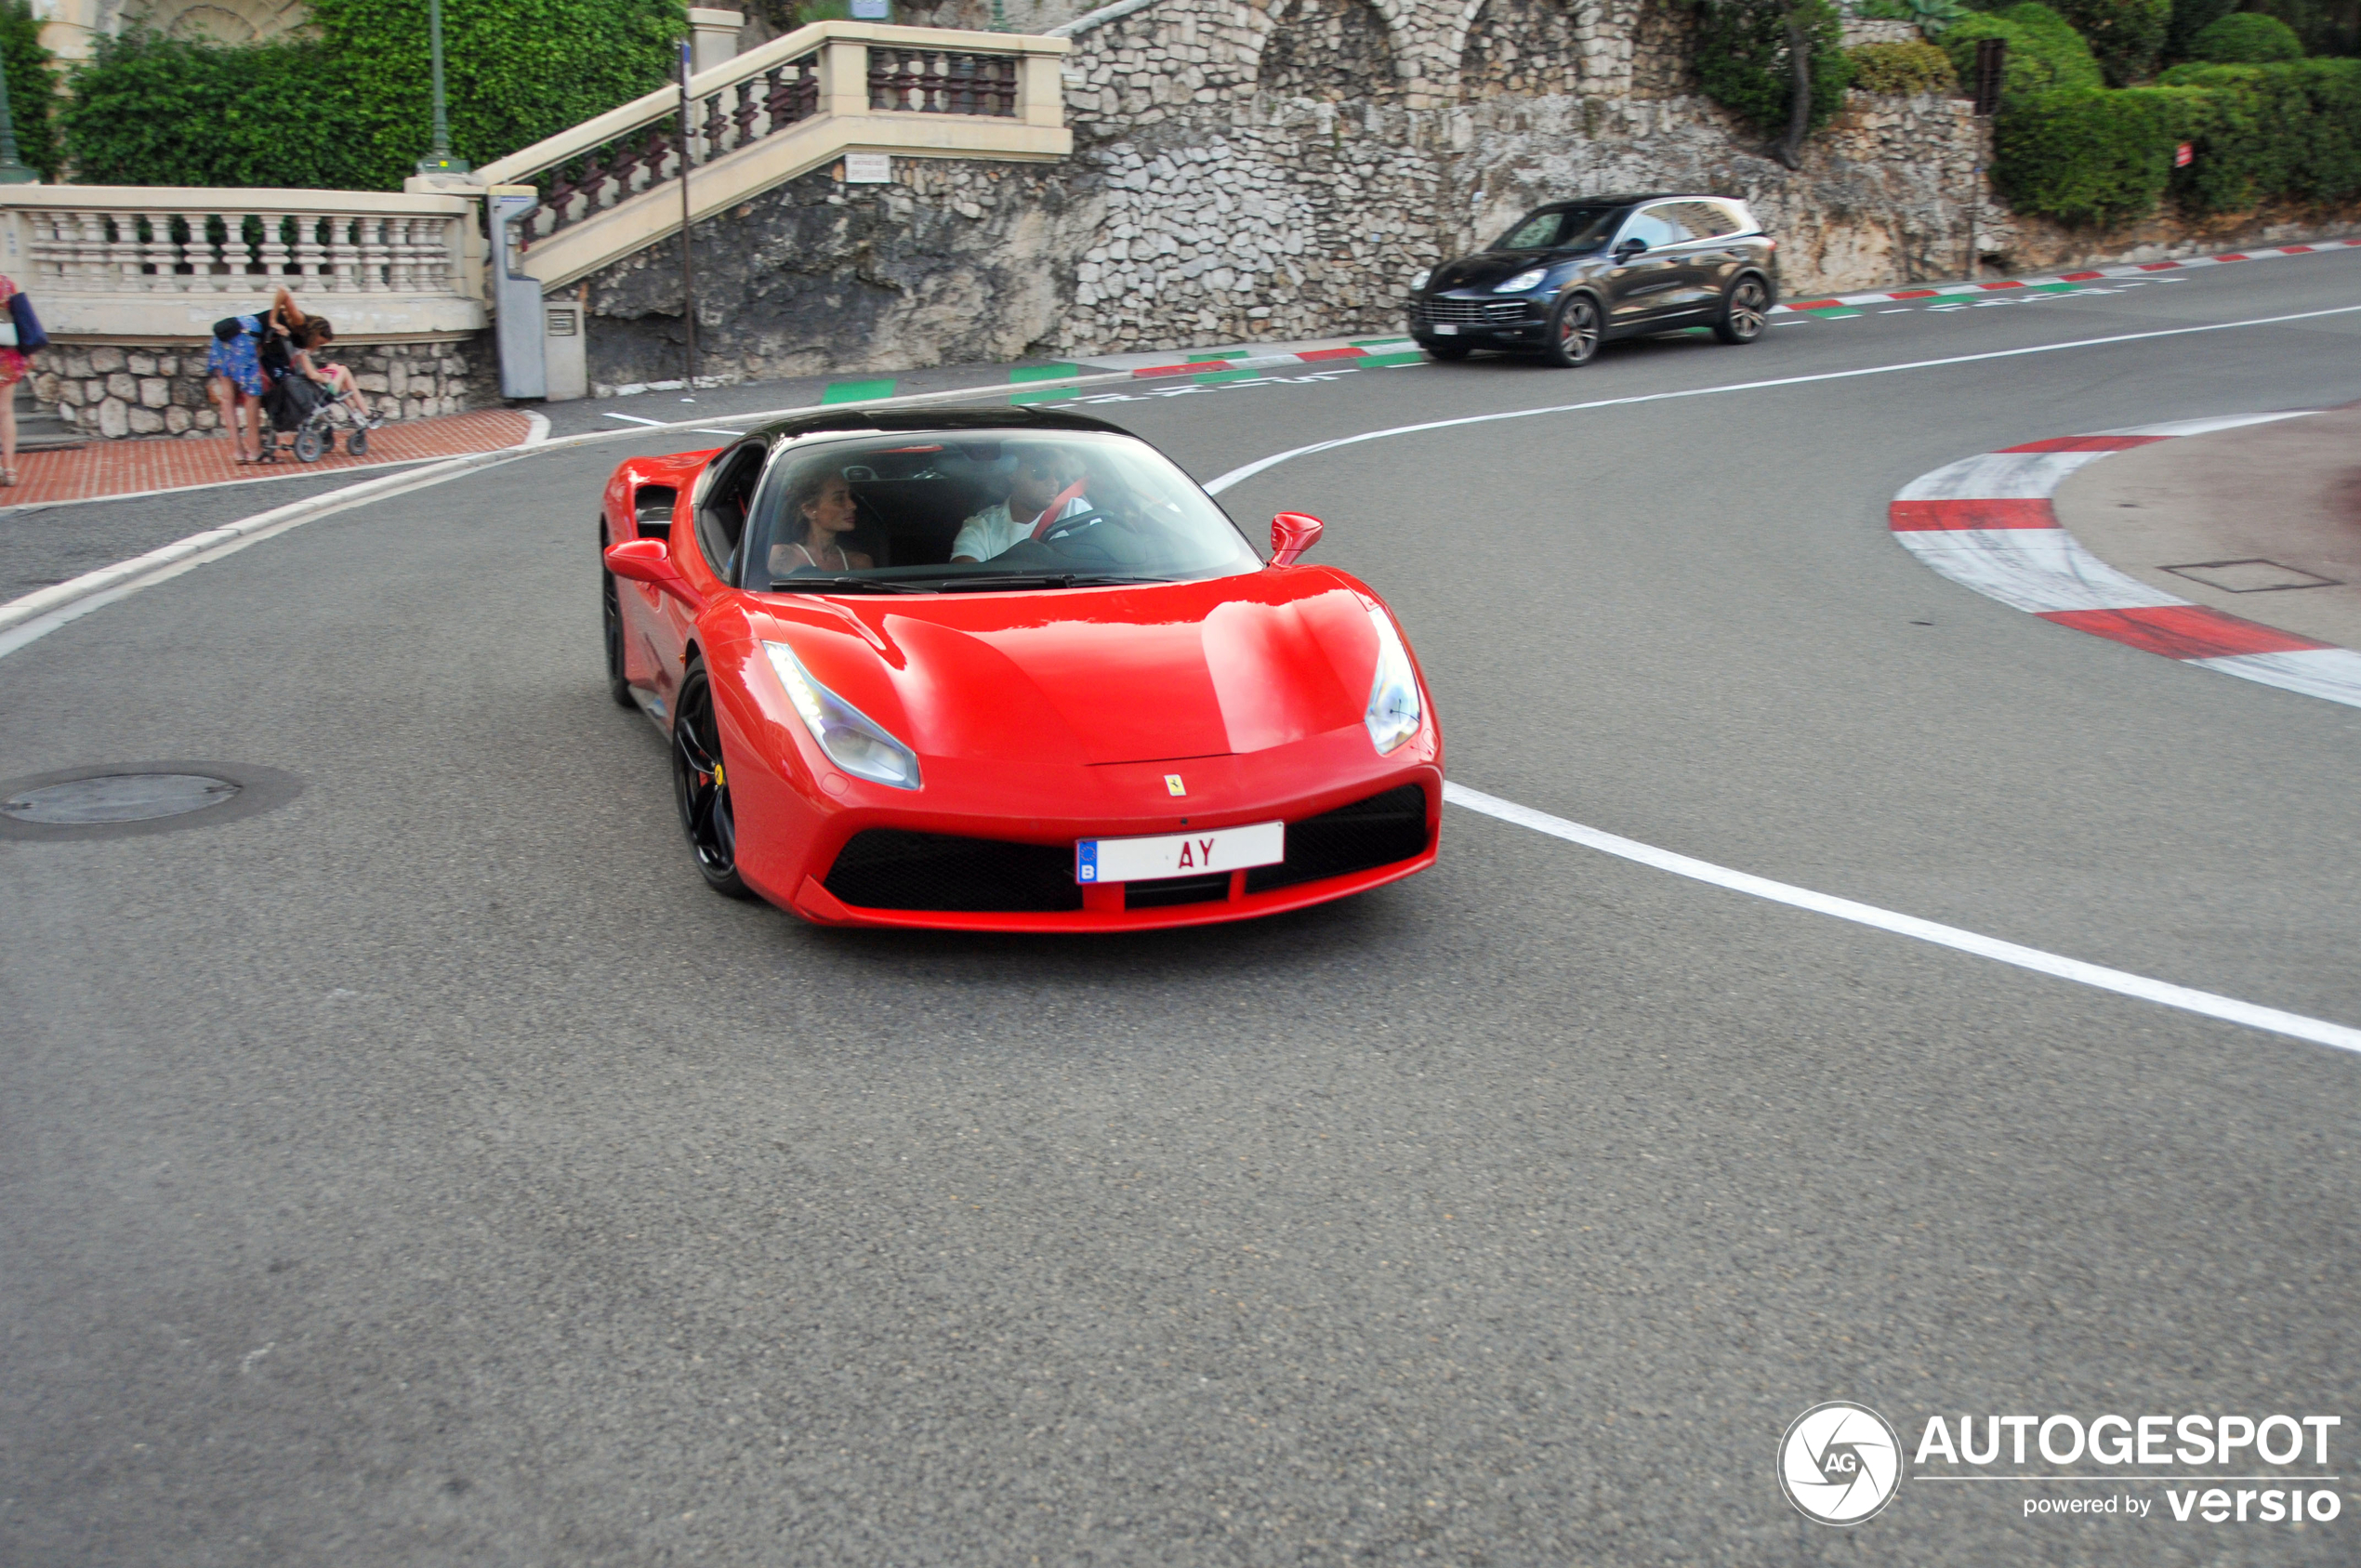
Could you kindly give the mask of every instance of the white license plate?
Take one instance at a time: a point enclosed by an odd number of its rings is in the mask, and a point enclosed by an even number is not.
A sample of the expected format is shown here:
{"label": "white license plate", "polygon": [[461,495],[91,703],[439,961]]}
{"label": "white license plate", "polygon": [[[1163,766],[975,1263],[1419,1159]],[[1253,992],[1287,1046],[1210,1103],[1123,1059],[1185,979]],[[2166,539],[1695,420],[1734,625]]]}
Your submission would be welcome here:
{"label": "white license plate", "polygon": [[1431,331],[1436,336],[1457,336],[1458,331],[1457,323],[1436,323],[1431,324]]}
{"label": "white license plate", "polygon": [[1167,836],[1077,840],[1075,876],[1083,884],[1127,882],[1225,872],[1280,863],[1285,859],[1285,823],[1273,823]]}

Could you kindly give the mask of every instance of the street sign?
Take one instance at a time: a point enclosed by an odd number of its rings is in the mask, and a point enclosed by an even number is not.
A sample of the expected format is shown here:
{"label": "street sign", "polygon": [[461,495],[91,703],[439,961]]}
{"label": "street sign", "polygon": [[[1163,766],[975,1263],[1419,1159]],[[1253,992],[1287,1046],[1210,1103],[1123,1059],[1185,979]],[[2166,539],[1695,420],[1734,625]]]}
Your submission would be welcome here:
{"label": "street sign", "polygon": [[848,152],[844,160],[844,178],[847,183],[890,183],[892,179],[890,154],[861,152]]}
{"label": "street sign", "polygon": [[2178,144],[2174,158],[2175,168],[2187,166],[2194,161],[2194,144],[2184,141]]}

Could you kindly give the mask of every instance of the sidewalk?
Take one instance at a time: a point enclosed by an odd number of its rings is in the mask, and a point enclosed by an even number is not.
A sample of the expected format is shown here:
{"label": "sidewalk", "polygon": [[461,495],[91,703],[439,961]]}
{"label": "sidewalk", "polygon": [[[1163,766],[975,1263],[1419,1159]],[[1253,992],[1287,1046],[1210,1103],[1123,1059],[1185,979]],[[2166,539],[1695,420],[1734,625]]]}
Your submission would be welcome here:
{"label": "sidewalk", "polygon": [[2361,649],[2361,404],[2157,442],[2121,452],[2077,471],[2053,495],[2057,522],[2097,557],[2131,577],[2186,600],[2287,632],[2351,649]]}
{"label": "sidewalk", "polygon": [[297,463],[285,446],[277,464],[239,466],[230,439],[95,441],[73,450],[19,454],[20,485],[0,491],[0,508],[177,490],[205,485],[372,468],[497,449],[524,442],[534,427],[528,414],[511,409],[487,409],[465,414],[389,423],[370,434],[365,457],[346,455],[340,431],[336,451],[311,464]]}

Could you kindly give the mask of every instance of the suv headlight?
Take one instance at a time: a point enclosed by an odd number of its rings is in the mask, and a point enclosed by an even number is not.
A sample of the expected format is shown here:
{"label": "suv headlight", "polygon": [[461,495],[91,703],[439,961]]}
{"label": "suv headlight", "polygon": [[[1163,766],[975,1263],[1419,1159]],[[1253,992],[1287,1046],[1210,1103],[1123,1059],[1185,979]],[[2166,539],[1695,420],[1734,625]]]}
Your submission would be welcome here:
{"label": "suv headlight", "polygon": [[1422,718],[1421,700],[1412,663],[1390,615],[1384,609],[1371,604],[1366,610],[1378,639],[1378,661],[1364,721],[1378,753],[1387,756],[1418,732]]}
{"label": "suv headlight", "polygon": [[883,729],[808,675],[788,644],[766,640],[763,645],[772,665],[802,720],[824,754],[840,768],[863,779],[898,788],[915,790],[920,787],[919,765],[916,754]]}
{"label": "suv headlight", "polygon": [[1409,288],[1414,292],[1425,288],[1431,276],[1431,269],[1422,269],[1414,274],[1409,281]]}
{"label": "suv headlight", "polygon": [[1539,286],[1547,275],[1548,268],[1535,268],[1520,273],[1495,286],[1494,293],[1506,294],[1524,292]]}

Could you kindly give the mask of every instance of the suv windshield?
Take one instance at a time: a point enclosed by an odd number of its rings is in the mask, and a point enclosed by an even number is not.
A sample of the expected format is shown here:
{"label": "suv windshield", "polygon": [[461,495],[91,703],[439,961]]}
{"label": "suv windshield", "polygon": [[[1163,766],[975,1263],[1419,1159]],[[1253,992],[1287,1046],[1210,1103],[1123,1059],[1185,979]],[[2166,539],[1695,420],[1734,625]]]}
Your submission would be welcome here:
{"label": "suv windshield", "polygon": [[1495,250],[1521,250],[1598,247],[1610,237],[1616,218],[1624,209],[1622,205],[1576,204],[1541,208],[1525,216],[1495,244]]}
{"label": "suv windshield", "polygon": [[1056,588],[1105,583],[1165,581],[1235,574],[1259,570],[1261,560],[1227,517],[1193,481],[1146,443],[1111,432],[958,430],[834,441],[782,454],[766,478],[751,520],[744,586],[767,591],[878,592]]}

